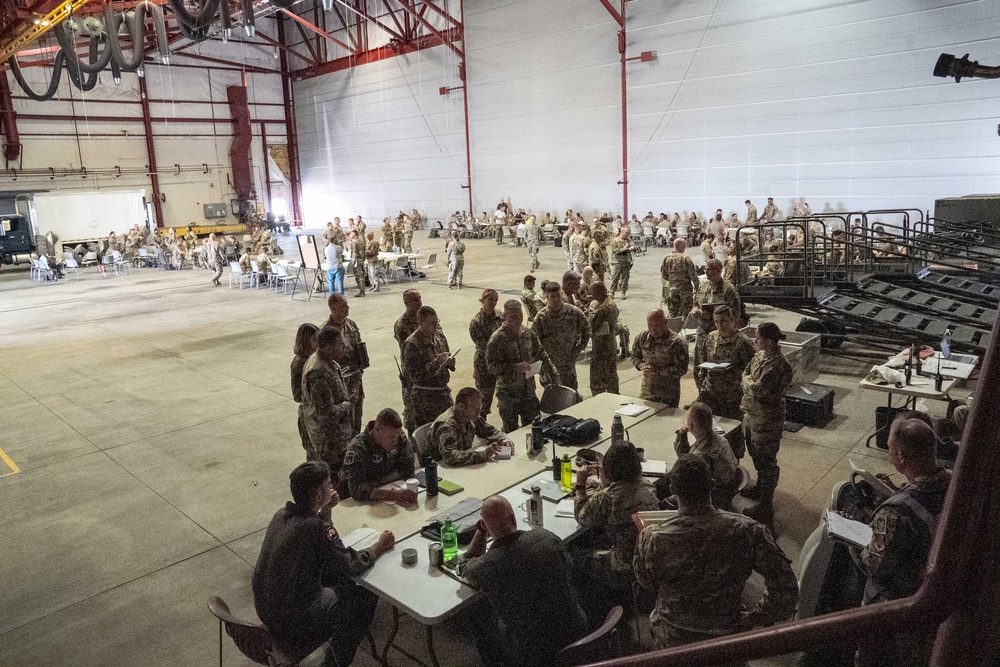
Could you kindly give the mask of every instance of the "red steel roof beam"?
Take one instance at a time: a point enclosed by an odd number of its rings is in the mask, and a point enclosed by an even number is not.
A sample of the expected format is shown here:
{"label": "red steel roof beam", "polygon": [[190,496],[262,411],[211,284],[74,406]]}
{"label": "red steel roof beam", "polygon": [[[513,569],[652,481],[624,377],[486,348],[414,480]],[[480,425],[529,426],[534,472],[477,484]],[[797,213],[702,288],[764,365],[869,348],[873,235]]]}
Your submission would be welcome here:
{"label": "red steel roof beam", "polygon": [[414,18],[443,43],[453,50],[459,57],[464,58],[464,48],[460,49],[453,41],[448,39],[437,29],[432,25],[417,12],[415,8],[408,5],[407,0],[397,0],[404,10]]}
{"label": "red steel roof beam", "polygon": [[374,24],[393,37],[401,41],[406,41],[402,34],[392,29],[360,9],[353,6],[344,0],[335,0],[336,3],[341,5],[347,9],[368,21]]}
{"label": "red steel roof beam", "polygon": [[314,57],[310,58],[300,54],[291,48],[284,45],[263,33],[261,31],[256,32],[256,36],[262,39],[268,45],[276,47],[305,62],[309,62],[315,65],[320,62],[317,54],[310,48],[310,51]]}
{"label": "red steel roof beam", "polygon": [[624,27],[625,23],[623,15],[611,4],[610,0],[599,0],[619,26]]}
{"label": "red steel roof beam", "polygon": [[289,10],[282,8],[280,11],[294,20],[306,28],[327,39],[337,44],[352,54],[357,54],[356,50],[347,44],[326,32]]}
{"label": "red steel roof beam", "polygon": [[431,9],[450,22],[455,27],[462,28],[462,23],[450,15],[449,13],[435,5],[432,0],[423,0],[423,4]]}

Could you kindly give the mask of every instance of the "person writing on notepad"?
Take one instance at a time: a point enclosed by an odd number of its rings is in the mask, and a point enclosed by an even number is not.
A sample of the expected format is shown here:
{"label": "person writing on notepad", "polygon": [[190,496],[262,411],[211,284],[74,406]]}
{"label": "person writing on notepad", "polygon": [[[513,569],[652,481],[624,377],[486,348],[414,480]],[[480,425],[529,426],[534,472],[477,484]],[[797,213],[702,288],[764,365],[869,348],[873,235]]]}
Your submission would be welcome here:
{"label": "person writing on notepad", "polygon": [[[467,387],[460,390],[457,395],[455,405],[437,417],[428,431],[428,453],[436,460],[451,466],[462,466],[497,460],[505,451],[508,459],[513,450],[513,444],[507,439],[505,434],[486,422],[481,414],[483,403],[482,394],[475,388]],[[485,449],[475,449],[475,437],[486,443]]]}

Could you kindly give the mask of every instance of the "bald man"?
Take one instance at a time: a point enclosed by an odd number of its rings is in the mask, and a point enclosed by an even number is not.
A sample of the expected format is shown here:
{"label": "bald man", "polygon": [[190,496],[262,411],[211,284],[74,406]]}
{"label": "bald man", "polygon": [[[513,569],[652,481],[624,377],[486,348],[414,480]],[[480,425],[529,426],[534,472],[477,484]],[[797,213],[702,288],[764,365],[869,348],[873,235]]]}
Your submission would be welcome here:
{"label": "bald man", "polygon": [[666,256],[661,267],[661,275],[664,285],[664,300],[667,304],[670,317],[677,317],[686,318],[692,308],[694,292],[699,287],[699,279],[693,261],[685,253],[687,244],[683,238],[677,238],[674,242],[674,252]]}
{"label": "bald man", "polygon": [[640,333],[634,341],[632,351],[632,361],[635,368],[643,373],[640,398],[664,403],[669,407],[678,407],[680,398],[680,378],[688,372],[689,356],[687,343],[683,340],[668,327],[665,315],[661,309],[654,309],[647,315],[647,331]]}
{"label": "bald man", "polygon": [[[491,496],[484,501],[474,537],[465,554],[469,559],[463,573],[472,585],[484,592],[490,607],[469,617],[475,617],[474,629],[481,658],[487,667],[515,665],[546,667],[558,663],[558,652],[587,633],[587,621],[571,581],[571,561],[564,546],[557,536],[545,529],[520,530],[512,506],[502,496]],[[490,549],[486,551],[487,538],[493,539]]]}

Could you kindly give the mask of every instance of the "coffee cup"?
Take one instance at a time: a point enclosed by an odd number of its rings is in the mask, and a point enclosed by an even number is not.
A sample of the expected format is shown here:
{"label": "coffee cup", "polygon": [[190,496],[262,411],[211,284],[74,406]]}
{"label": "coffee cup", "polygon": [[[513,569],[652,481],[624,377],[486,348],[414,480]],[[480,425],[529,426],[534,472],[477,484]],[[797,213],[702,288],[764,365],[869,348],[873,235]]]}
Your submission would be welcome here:
{"label": "coffee cup", "polygon": [[406,486],[407,490],[412,492],[417,493],[419,489],[419,482],[417,478],[410,478],[406,480]]}

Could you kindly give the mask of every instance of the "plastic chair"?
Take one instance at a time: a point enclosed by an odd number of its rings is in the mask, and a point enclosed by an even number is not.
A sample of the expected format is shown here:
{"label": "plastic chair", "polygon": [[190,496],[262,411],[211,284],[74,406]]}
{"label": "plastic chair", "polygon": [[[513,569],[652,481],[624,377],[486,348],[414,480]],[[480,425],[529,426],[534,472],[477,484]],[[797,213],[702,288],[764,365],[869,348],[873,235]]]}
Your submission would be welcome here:
{"label": "plastic chair", "polygon": [[262,274],[256,261],[251,259],[250,263],[251,265],[250,280],[250,284],[255,285],[258,290],[260,286],[260,282]]}
{"label": "plastic chair", "polygon": [[437,253],[431,253],[428,257],[427,264],[419,267],[419,271],[425,273],[429,272],[431,270],[436,268]]}
{"label": "plastic chair", "polygon": [[262,665],[274,665],[273,640],[267,628],[261,624],[255,624],[239,618],[233,615],[228,606],[221,598],[213,596],[208,599],[208,607],[211,612],[219,621],[219,666],[223,666],[223,630],[232,638],[234,643],[243,655],[255,662]]}
{"label": "plastic chair", "polygon": [[240,289],[242,289],[245,278],[249,287],[251,276],[248,274],[244,274],[241,267],[237,261],[230,261],[229,264],[230,269],[229,282],[229,287],[231,290],[234,277],[237,278]]}
{"label": "plastic chair", "polygon": [[71,257],[64,258],[64,269],[67,273],[71,271],[75,273],[79,282],[80,278],[80,267],[75,258]]}
{"label": "plastic chair", "polygon": [[112,267],[116,275],[120,275],[123,273],[131,273],[129,262],[125,260],[120,252],[116,251],[112,251],[111,255],[112,261]]}
{"label": "plastic chair", "polygon": [[409,259],[406,257],[399,257],[395,262],[393,269],[396,276],[397,283],[401,281],[400,275],[405,275],[410,282],[414,281],[409,265]]}
{"label": "plastic chair", "polygon": [[90,251],[85,254],[81,263],[81,267],[86,267],[98,264],[98,256],[96,251]]}
{"label": "plastic chair", "polygon": [[581,399],[578,393],[570,387],[550,384],[545,387],[540,401],[539,408],[540,412],[547,414],[554,414],[566,409],[578,403]]}
{"label": "plastic chair", "polygon": [[429,423],[420,426],[414,430],[412,437],[417,451],[418,458],[422,459],[427,455],[429,444],[429,430],[433,423]]}
{"label": "plastic chair", "polygon": [[559,654],[559,664],[565,667],[588,664],[620,657],[621,653],[620,639],[618,635],[617,626],[621,620],[624,611],[622,605],[616,605],[609,612],[600,628],[562,649]]}

